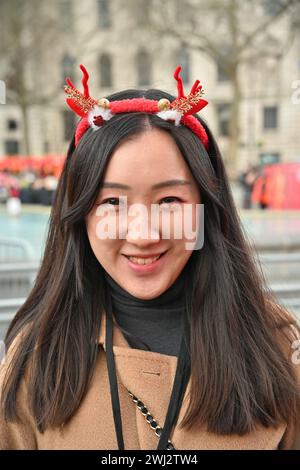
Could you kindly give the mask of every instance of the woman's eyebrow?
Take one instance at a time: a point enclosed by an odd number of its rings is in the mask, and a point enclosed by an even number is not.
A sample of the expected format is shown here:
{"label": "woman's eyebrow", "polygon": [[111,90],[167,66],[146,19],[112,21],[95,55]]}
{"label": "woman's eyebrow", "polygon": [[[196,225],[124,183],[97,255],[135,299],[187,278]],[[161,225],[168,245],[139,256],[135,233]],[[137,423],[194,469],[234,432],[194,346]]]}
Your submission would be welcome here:
{"label": "woman's eyebrow", "polygon": [[[162,188],[167,187],[177,186],[190,185],[192,184],[192,182],[187,180],[176,179],[172,179],[154,184],[150,189],[153,190]],[[103,188],[117,188],[127,190],[132,190],[133,188],[127,185],[121,184],[122,183],[109,182],[105,181],[107,182],[103,182],[100,186],[101,190]]]}

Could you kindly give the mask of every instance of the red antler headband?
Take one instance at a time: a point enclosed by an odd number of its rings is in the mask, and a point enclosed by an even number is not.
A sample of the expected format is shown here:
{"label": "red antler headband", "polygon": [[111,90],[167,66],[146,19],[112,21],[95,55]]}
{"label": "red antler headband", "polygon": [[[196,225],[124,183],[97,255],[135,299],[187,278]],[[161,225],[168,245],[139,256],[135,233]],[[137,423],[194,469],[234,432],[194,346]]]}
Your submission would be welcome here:
{"label": "red antler headband", "polygon": [[75,147],[86,130],[91,127],[95,130],[102,126],[105,122],[112,118],[115,114],[129,112],[143,112],[155,114],[164,120],[173,121],[177,127],[181,123],[190,128],[200,139],[207,150],[208,147],[208,137],[203,126],[192,114],[196,113],[206,106],[208,102],[202,99],[203,91],[199,81],[200,80],[196,80],[189,94],[185,97],[184,92],[182,79],[179,75],[181,70],[181,66],[177,67],[174,73],[174,77],[177,82],[178,97],[172,102],[164,98],[157,101],[144,98],[137,98],[114,101],[109,102],[106,98],[96,100],[90,97],[89,92],[88,83],[89,75],[85,68],[81,63],[80,68],[83,73],[82,83],[83,87],[83,93],[76,89],[70,78],[66,78],[67,84],[64,89],[67,95],[66,101],[69,107],[78,115],[82,118],[77,126],[75,134]]}

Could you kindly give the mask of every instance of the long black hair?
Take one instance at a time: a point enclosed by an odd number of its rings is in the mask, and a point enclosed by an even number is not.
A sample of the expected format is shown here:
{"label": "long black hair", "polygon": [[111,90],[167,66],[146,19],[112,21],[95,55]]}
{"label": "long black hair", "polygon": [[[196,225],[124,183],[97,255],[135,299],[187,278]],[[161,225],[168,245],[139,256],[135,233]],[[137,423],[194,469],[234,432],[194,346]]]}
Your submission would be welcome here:
{"label": "long black hair", "polygon": [[[293,317],[275,302],[267,288],[261,271],[255,263],[235,207],[219,148],[207,124],[199,117],[209,137],[208,152],[191,130],[184,126],[177,126],[154,115],[142,113],[117,114],[97,131],[88,128],[76,149],[72,139],[54,200],[44,255],[33,289],[11,323],[5,339],[7,349],[18,336],[18,343],[10,370],[6,377],[2,400],[6,418],[11,421],[16,415],[16,393],[27,369],[28,405],[40,431],[50,426],[58,426],[68,421],[76,411],[88,388],[99,353],[97,347],[102,315],[105,310],[104,273],[91,248],[86,231],[85,218],[94,205],[107,163],[116,145],[150,128],[157,128],[169,133],[174,139],[198,185],[205,211],[205,240],[203,249],[194,251],[189,261],[191,388],[189,406],[180,426],[188,428],[206,423],[209,431],[225,434],[250,432],[257,423],[267,426],[275,426],[299,416],[299,392],[293,370],[282,346],[284,339],[291,341]],[[174,97],[159,90],[128,90],[108,96],[110,101],[144,96],[149,99],[166,98],[173,102]]]}

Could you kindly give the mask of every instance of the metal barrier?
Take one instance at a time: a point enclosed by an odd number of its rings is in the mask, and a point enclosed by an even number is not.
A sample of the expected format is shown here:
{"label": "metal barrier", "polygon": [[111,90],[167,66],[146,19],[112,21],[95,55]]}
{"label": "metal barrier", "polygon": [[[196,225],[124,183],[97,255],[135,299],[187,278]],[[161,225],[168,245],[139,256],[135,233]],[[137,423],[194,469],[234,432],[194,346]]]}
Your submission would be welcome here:
{"label": "metal barrier", "polygon": [[0,237],[0,263],[6,263],[22,261],[28,261],[34,259],[34,253],[33,249],[31,245],[27,240],[15,238],[8,238]]}
{"label": "metal barrier", "polygon": [[0,299],[12,299],[16,298],[25,297],[29,294],[35,279],[39,266],[39,262],[33,261],[27,261],[29,262],[10,263],[0,264]]}
{"label": "metal barrier", "polygon": [[[8,262],[0,265],[0,300],[0,329],[0,341],[4,335],[9,323],[19,308],[24,302],[31,289],[39,267],[39,262],[35,261],[25,261],[21,262]],[[280,278],[280,282],[269,282],[269,286],[283,305],[300,318],[300,282],[282,282],[285,280]],[[296,266],[296,263],[300,263],[300,252],[295,253],[263,253],[259,254],[259,260],[262,264],[263,269],[267,271],[267,268],[276,264],[291,263]]]}
{"label": "metal barrier", "polygon": [[0,301],[0,341],[4,339],[7,330],[10,323],[19,307],[24,303],[25,299],[15,299],[15,301],[10,305],[5,305],[5,301]]}
{"label": "metal barrier", "polygon": [[[18,298],[12,299],[0,300],[0,340],[3,339],[6,331],[10,322],[14,316],[17,311],[25,301],[25,298]],[[280,299],[280,302],[289,310],[295,314],[300,322],[300,297],[296,298],[296,297],[288,298]]]}
{"label": "metal barrier", "polygon": [[270,287],[284,305],[288,308],[297,313],[300,313],[300,254],[299,250],[294,252],[285,252],[271,253],[263,252],[259,253],[257,258],[260,263]]}

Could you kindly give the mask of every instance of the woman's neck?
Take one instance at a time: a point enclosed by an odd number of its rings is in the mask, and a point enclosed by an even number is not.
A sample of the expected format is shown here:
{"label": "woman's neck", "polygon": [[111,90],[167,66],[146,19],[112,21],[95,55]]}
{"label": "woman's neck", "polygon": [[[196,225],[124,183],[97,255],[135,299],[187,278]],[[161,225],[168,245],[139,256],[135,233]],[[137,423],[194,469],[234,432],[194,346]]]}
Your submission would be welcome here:
{"label": "woman's neck", "polygon": [[132,295],[122,287],[105,271],[105,278],[109,287],[112,299],[112,305],[114,316],[121,330],[126,334],[126,338],[132,346],[141,349],[148,349],[165,354],[176,355],[181,332],[182,322],[182,318],[185,312],[185,276],[183,271],[171,286],[167,290],[157,297],[153,299],[140,299]]}

